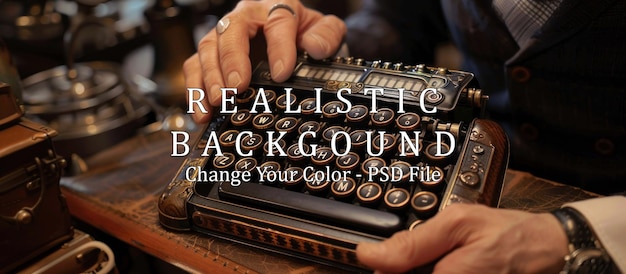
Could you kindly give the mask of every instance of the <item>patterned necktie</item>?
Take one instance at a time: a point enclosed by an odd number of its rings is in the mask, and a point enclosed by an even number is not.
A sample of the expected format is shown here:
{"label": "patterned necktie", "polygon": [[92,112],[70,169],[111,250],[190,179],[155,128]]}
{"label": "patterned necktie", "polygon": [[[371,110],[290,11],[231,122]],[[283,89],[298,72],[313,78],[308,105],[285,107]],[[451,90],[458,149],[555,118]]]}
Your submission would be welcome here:
{"label": "patterned necktie", "polygon": [[522,47],[533,34],[545,24],[553,13],[558,7],[561,4],[562,0],[493,0],[492,5],[499,14],[519,46]]}

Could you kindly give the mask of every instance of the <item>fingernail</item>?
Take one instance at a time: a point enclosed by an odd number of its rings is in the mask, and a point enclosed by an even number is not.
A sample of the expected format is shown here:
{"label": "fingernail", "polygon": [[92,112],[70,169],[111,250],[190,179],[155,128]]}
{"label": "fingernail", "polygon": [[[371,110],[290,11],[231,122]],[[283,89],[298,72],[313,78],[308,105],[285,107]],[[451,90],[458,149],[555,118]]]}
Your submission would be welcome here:
{"label": "fingernail", "polygon": [[237,87],[241,82],[241,78],[238,72],[234,71],[229,74],[227,79],[228,85],[228,87]]}
{"label": "fingernail", "polygon": [[282,61],[283,60],[279,60],[273,65],[272,70],[272,77],[275,78],[276,78],[276,76],[281,74],[282,73],[284,69],[284,65]]}
{"label": "fingernail", "polygon": [[318,35],[316,34],[311,34],[311,35],[318,43],[320,47],[323,51],[325,53],[327,53],[329,51],[329,47],[330,47],[328,43]]}

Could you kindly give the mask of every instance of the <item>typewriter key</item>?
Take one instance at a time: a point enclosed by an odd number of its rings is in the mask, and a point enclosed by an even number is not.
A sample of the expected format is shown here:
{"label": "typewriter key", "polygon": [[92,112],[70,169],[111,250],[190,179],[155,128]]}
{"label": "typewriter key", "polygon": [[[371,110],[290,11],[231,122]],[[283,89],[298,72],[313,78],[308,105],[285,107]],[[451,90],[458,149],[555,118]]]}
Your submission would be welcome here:
{"label": "typewriter key", "polygon": [[304,156],[302,151],[300,150],[299,146],[301,146],[304,151],[304,154],[310,154],[311,150],[310,146],[306,144],[292,144],[287,150],[287,155],[290,162],[295,165],[301,165],[306,163],[305,159],[308,159],[308,156]]}
{"label": "typewriter key", "polygon": [[374,205],[379,202],[382,195],[382,187],[378,184],[371,182],[366,182],[358,187],[357,192],[357,198],[359,202],[363,205]]}
{"label": "typewriter key", "polygon": [[371,114],[371,118],[372,126],[374,126],[378,128],[387,128],[393,122],[395,113],[392,109],[386,108],[382,108],[377,110],[377,112]]}
{"label": "typewriter key", "polygon": [[315,154],[311,156],[311,162],[316,165],[321,166],[326,166],[333,162],[335,159],[335,155],[330,147],[320,147],[316,149],[316,153]]}
{"label": "typewriter key", "polygon": [[409,202],[409,198],[410,196],[409,192],[405,189],[401,188],[392,188],[387,191],[384,198],[385,204],[390,210],[400,210],[407,206]]}
{"label": "typewriter key", "polygon": [[299,188],[304,180],[304,172],[302,168],[300,167],[292,166],[288,168],[284,171],[288,174],[287,180],[283,181],[283,185],[288,189],[294,190]]}
{"label": "typewriter key", "polygon": [[267,89],[264,89],[264,94],[267,101],[270,105],[275,103],[276,99],[277,99],[277,95],[276,95],[275,91]]}
{"label": "typewriter key", "polygon": [[250,157],[246,157],[241,159],[235,164],[235,170],[240,171],[252,171],[256,168],[257,164],[257,160],[254,158]]}
{"label": "typewriter key", "polygon": [[[306,98],[300,103],[301,113],[303,115],[312,115],[316,113],[317,109],[317,102],[315,98]],[[321,109],[320,112],[321,114]]]}
{"label": "typewriter key", "polygon": [[423,223],[423,220],[415,220],[415,221],[411,223],[408,229],[410,231],[414,230],[417,226]]}
{"label": "typewriter key", "polygon": [[261,183],[265,183],[274,184],[282,180],[286,180],[286,174],[281,171],[281,166],[278,162],[274,161],[269,161],[260,165],[258,169],[258,181]]}
{"label": "typewriter key", "polygon": [[312,134],[307,134],[303,136],[304,140],[313,140],[319,138],[320,134],[321,126],[318,122],[314,121],[307,121],[300,125],[298,129],[298,133],[301,135],[305,132],[310,132],[314,133],[314,137]]}
{"label": "typewriter key", "polygon": [[350,137],[352,149],[355,151],[361,151],[364,149],[367,142],[367,135],[364,130],[355,130],[350,133]]}
{"label": "typewriter key", "polygon": [[261,113],[256,115],[253,119],[252,124],[253,122],[253,127],[258,130],[265,130],[270,128],[274,125],[276,118],[273,114],[269,113]]}
{"label": "typewriter key", "polygon": [[[396,150],[396,138],[395,136],[391,134],[385,133],[383,136],[382,141],[380,135],[376,135],[373,140],[373,145],[372,143],[373,148],[372,152],[376,155],[381,154],[380,156],[384,158],[387,158],[392,155],[395,154]],[[380,146],[380,145],[382,144],[382,150]]]}
{"label": "typewriter key", "polygon": [[239,131],[235,130],[227,130],[220,135],[219,140],[218,138],[221,147],[224,148],[231,148],[235,146],[236,139],[239,134]]}
{"label": "typewriter key", "polygon": [[332,126],[325,129],[322,134],[322,138],[327,142],[330,144],[333,138],[334,135],[335,137],[335,141],[337,145],[341,145],[345,144],[346,139],[346,135],[350,136],[348,134],[343,127],[339,126]]}
{"label": "typewriter key", "polygon": [[[276,100],[276,104],[277,108],[283,111],[286,110],[287,104],[288,102],[286,94],[281,94]],[[289,99],[290,109],[291,111],[295,111],[295,109],[294,105],[296,105],[297,97],[294,95],[296,94],[290,94]]]}
{"label": "typewriter key", "polygon": [[416,164],[420,162],[419,152],[422,148],[423,144],[422,139],[413,139],[407,140],[401,137],[400,144],[398,147],[399,156],[405,161],[409,163]]}
{"label": "typewriter key", "polygon": [[384,172],[386,165],[385,161],[381,158],[377,157],[369,157],[371,158],[367,158],[362,164],[361,166],[361,170],[362,174],[367,177],[365,177],[368,182],[371,182],[377,180],[380,176],[382,172]]}
{"label": "typewriter key", "polygon": [[369,110],[366,106],[362,105],[354,105],[346,114],[346,121],[351,125],[358,126],[362,126],[366,125],[369,121],[368,120],[368,116]]}
{"label": "typewriter key", "polygon": [[223,155],[221,156],[217,156],[213,159],[212,163],[214,168],[218,170],[224,170],[232,168],[235,162],[236,158],[234,154],[227,152],[228,153],[223,153]]}
{"label": "typewriter key", "polygon": [[394,161],[389,167],[389,171],[390,179],[392,183],[397,186],[403,186],[410,182],[411,176],[411,166],[409,163],[402,161]]}
{"label": "typewriter key", "polygon": [[242,106],[248,107],[254,98],[256,97],[257,91],[256,89],[250,87],[248,88],[242,92],[237,94],[235,98],[237,105]]}
{"label": "typewriter key", "polygon": [[281,139],[277,141],[277,147],[273,145],[272,148],[272,155],[269,154],[269,142],[266,142],[263,146],[264,155],[267,157],[274,157],[283,156],[285,155],[281,155],[284,151],[286,155],[286,144],[285,140]]}
{"label": "typewriter key", "polygon": [[305,169],[305,184],[306,188],[310,194],[315,195],[321,196],[326,194],[330,185],[330,181],[329,181],[323,176],[317,176],[320,172],[324,172],[320,170],[315,170],[307,172]]}
{"label": "typewriter key", "polygon": [[440,165],[444,165],[448,163],[452,158],[450,148],[450,146],[445,143],[438,144],[434,142],[426,146],[424,150],[424,155],[428,162],[434,164]]}
{"label": "typewriter key", "polygon": [[247,125],[252,119],[252,115],[248,109],[239,109],[238,111],[230,116],[230,120],[233,125],[237,127],[242,127]]}
{"label": "typewriter key", "polygon": [[445,185],[444,181],[445,175],[444,171],[438,166],[428,166],[427,169],[428,174],[424,178],[420,178],[420,186],[425,190],[433,191],[437,191],[441,189]]}
{"label": "typewriter key", "polygon": [[345,106],[342,102],[338,101],[331,101],[327,103],[322,107],[322,110],[323,116],[326,120],[331,121],[342,121],[344,116],[342,114],[344,110]]}
{"label": "typewriter key", "polygon": [[356,183],[353,178],[347,177],[345,180],[335,181],[331,184],[331,190],[333,197],[337,200],[345,200],[352,199],[350,198],[354,195],[356,188]]}
{"label": "typewriter key", "polygon": [[433,215],[436,211],[436,207],[438,203],[438,197],[434,193],[427,191],[422,191],[415,193],[411,200],[411,206],[418,217],[423,218],[427,218]]}
{"label": "typewriter key", "polygon": [[283,117],[276,122],[275,127],[276,131],[280,131],[279,132],[283,131],[287,133],[286,136],[292,137],[299,125],[299,121],[297,118],[293,117]]}
{"label": "typewriter key", "polygon": [[405,113],[401,115],[396,119],[396,125],[400,131],[412,131],[418,128],[420,121],[420,116],[415,113]]}
{"label": "typewriter key", "polygon": [[336,166],[339,170],[350,171],[354,170],[358,165],[360,159],[359,155],[354,152],[349,152],[348,154],[340,156],[336,158]]}
{"label": "typewriter key", "polygon": [[246,135],[241,139],[241,143],[242,151],[246,155],[247,152],[252,151],[253,153],[261,147],[263,143],[263,137],[260,135],[255,133],[255,134],[250,135]]}

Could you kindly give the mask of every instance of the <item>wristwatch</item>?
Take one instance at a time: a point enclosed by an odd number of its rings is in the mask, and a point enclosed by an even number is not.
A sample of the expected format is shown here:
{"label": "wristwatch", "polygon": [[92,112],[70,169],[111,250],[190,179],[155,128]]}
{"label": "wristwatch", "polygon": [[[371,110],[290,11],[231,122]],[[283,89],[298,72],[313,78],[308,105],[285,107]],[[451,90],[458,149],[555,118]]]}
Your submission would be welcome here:
{"label": "wristwatch", "polygon": [[560,222],[565,231],[569,241],[568,247],[571,254],[565,255],[565,266],[561,272],[562,274],[573,273],[607,273],[611,270],[612,262],[610,258],[593,232],[582,215],[573,208],[565,207],[552,211],[552,213]]}

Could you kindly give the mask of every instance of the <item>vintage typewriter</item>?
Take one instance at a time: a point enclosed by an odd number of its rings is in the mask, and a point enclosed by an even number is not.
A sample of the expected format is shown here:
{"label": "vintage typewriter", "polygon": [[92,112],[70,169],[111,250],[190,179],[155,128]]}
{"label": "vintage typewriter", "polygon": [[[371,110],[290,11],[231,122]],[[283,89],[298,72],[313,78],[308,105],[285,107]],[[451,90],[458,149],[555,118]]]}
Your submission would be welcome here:
{"label": "vintage typewriter", "polygon": [[504,175],[508,161],[508,141],[502,129],[494,122],[481,118],[488,97],[472,86],[475,82],[471,73],[421,65],[414,66],[342,56],[331,60],[313,60],[305,55],[299,59],[292,77],[284,83],[272,82],[267,62],[262,62],[254,69],[251,87],[228,98],[228,114],[215,115],[158,201],[160,221],[163,226],[176,230],[193,230],[266,249],[348,269],[362,269],[353,251],[358,242],[380,241],[401,230],[412,229],[449,205],[456,203],[481,203],[494,207],[498,205]]}

